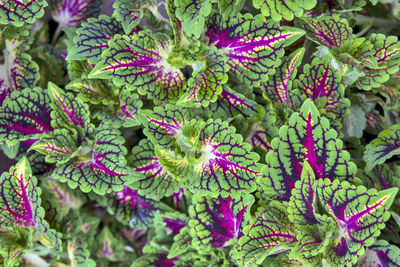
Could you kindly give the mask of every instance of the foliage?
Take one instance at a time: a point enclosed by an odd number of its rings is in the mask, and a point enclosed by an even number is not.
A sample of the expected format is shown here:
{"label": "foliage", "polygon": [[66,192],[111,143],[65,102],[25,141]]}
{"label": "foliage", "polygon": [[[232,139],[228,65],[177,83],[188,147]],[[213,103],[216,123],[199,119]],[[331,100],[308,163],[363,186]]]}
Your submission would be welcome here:
{"label": "foliage", "polygon": [[0,7],[0,148],[15,164],[0,175],[0,264],[6,266],[200,266],[358,266],[400,266],[400,202],[397,195],[400,184],[400,31],[400,6],[396,0],[325,0],[60,0],[2,0]]}

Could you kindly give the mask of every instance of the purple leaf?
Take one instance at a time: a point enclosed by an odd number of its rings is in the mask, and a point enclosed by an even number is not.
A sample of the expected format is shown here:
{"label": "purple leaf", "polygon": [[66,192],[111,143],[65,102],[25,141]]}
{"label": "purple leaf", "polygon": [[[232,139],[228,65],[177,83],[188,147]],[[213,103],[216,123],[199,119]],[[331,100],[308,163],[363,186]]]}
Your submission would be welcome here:
{"label": "purple leaf", "polygon": [[101,10],[102,0],[50,0],[51,14],[53,20],[59,23],[59,27],[73,27],[88,19],[90,17],[94,17],[99,15]]}
{"label": "purple leaf", "polygon": [[140,94],[149,96],[155,103],[168,102],[176,102],[183,92],[185,84],[183,75],[181,71],[169,63],[169,55],[173,48],[171,40],[165,35],[157,33],[153,34],[147,31],[142,31],[131,36],[117,34],[108,42],[109,48],[102,54],[103,60],[98,63],[89,75],[89,78],[112,79],[115,85],[120,86],[124,85],[131,90],[137,89]]}
{"label": "purple leaf", "polygon": [[203,194],[221,195],[225,197],[229,194],[236,195],[240,192],[250,192],[254,191],[255,179],[259,173],[260,166],[257,162],[259,158],[258,153],[250,152],[251,147],[248,143],[244,143],[241,135],[235,133],[235,127],[229,127],[227,122],[222,122],[219,120],[214,121],[210,118],[199,133],[199,140],[201,143],[201,155],[197,163],[194,167],[194,174],[192,178],[192,189],[196,192]]}
{"label": "purple leaf", "polygon": [[267,166],[262,170],[263,176],[259,178],[259,182],[263,187],[265,196],[268,196],[282,200],[289,200],[296,181],[300,180],[302,169],[302,165],[305,160],[309,163],[315,175],[316,179],[326,178],[344,180],[353,180],[356,172],[356,168],[355,164],[349,161],[350,157],[349,153],[342,149],[343,145],[342,141],[337,138],[337,132],[331,128],[329,122],[326,118],[321,116],[318,110],[310,99],[304,102],[299,113],[293,113],[290,117],[287,125],[281,127],[279,131],[279,137],[275,138],[271,143],[273,150],[268,153],[266,157]]}
{"label": "purple leaf", "polygon": [[30,55],[22,53],[20,51],[21,42],[16,39],[11,40],[5,40],[5,49],[3,50],[4,58],[4,63],[0,65],[0,107],[5,99],[9,98],[13,91],[21,90],[25,88],[34,86],[37,80],[39,79],[38,66],[32,59]]}
{"label": "purple leaf", "polygon": [[230,241],[241,236],[241,225],[246,211],[248,212],[254,200],[251,195],[246,195],[244,198],[243,196],[238,199],[232,199],[231,195],[226,198],[219,197],[217,198],[209,198],[199,197],[191,209],[189,209],[189,213],[193,219],[189,223],[189,227],[192,228],[193,245],[209,248],[211,247],[216,248],[221,248],[230,244]]}
{"label": "purple leaf", "polygon": [[141,194],[157,199],[166,196],[171,196],[175,192],[179,190],[179,182],[171,176],[159,162],[159,158],[155,155],[154,146],[149,140],[142,139],[137,146],[132,149],[132,154],[127,160],[134,169],[134,170],[142,175],[129,180],[130,187],[136,189]]}
{"label": "purple leaf", "polygon": [[1,108],[0,106],[0,136],[3,140],[7,140],[8,143],[13,143],[18,140],[22,141],[30,139],[36,139],[37,136],[43,133],[48,133],[52,131],[50,111],[51,113],[50,101],[48,94],[39,88],[32,89],[27,89],[20,91],[15,91],[8,100],[7,99]]}
{"label": "purple leaf", "polygon": [[252,86],[258,86],[261,80],[266,80],[267,76],[273,73],[275,67],[279,66],[280,60],[284,53],[283,47],[290,45],[304,34],[303,30],[287,27],[279,27],[278,23],[271,20],[266,22],[264,17],[260,15],[253,17],[249,13],[244,16],[240,15],[231,16],[224,18],[219,15],[213,15],[208,24],[209,29],[206,34],[209,38],[209,44],[214,45],[219,49],[223,49],[228,59],[228,64],[237,77],[240,81]]}
{"label": "purple leaf", "polygon": [[104,50],[108,48],[108,41],[113,38],[114,34],[123,34],[123,30],[121,26],[115,19],[102,15],[97,18],[89,18],[87,22],[83,22],[81,27],[77,31],[77,33],[73,40],[74,44],[68,51],[67,60],[88,60],[89,63],[93,64],[101,60],[101,55]]}
{"label": "purple leaf", "polygon": [[390,217],[389,209],[399,189],[393,188],[377,192],[375,189],[368,189],[362,186],[357,187],[346,182],[340,183],[337,179],[332,182],[328,179],[320,180],[317,189],[318,196],[326,212],[334,218],[339,228],[334,242],[328,247],[327,258],[328,263],[342,266],[349,264],[354,263],[364,250],[364,246],[369,246],[373,244],[381,229],[385,228],[385,223]]}

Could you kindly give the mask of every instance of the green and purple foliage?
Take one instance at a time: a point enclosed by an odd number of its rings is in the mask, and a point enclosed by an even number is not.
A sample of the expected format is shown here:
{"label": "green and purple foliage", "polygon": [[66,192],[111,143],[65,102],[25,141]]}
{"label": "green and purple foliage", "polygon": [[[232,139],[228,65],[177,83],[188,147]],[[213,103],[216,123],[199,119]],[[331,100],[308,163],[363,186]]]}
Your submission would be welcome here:
{"label": "green and purple foliage", "polygon": [[0,180],[0,265],[9,267],[20,266],[119,266],[133,267],[276,266],[387,267],[400,266],[400,200],[397,195],[400,184],[400,4],[396,0],[90,0],[0,0],[0,149],[16,164],[2,169]]}

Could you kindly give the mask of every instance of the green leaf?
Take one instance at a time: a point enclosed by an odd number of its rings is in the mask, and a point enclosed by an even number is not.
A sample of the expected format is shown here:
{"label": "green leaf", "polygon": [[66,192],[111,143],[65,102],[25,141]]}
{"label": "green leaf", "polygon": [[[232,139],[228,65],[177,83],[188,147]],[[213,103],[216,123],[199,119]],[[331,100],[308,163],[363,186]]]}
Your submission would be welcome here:
{"label": "green leaf", "polygon": [[365,90],[369,90],[378,87],[383,83],[389,80],[390,76],[398,71],[400,67],[400,43],[396,36],[386,36],[382,34],[378,33],[373,33],[368,37],[368,41],[372,43],[373,47],[373,57],[377,59],[378,64],[378,68],[373,68],[366,66],[361,69],[365,72],[365,77],[360,77],[357,83],[358,88]]}
{"label": "green leaf", "polygon": [[121,190],[131,176],[136,175],[133,170],[126,166],[125,156],[127,151],[123,144],[125,140],[121,137],[118,130],[114,129],[108,124],[102,124],[96,131],[93,147],[83,146],[75,159],[56,168],[53,172],[52,176],[62,182],[68,182],[68,186],[73,189],[79,186],[83,192],[89,192],[93,190],[95,193],[103,195],[108,192]]}
{"label": "green leaf", "polygon": [[140,94],[146,95],[153,100],[156,105],[162,102],[176,102],[182,93],[185,85],[183,75],[181,71],[169,63],[168,56],[173,47],[170,39],[165,35],[157,33],[153,34],[147,31],[142,31],[132,36],[122,35],[117,34],[108,42],[109,48],[102,54],[103,60],[96,65],[89,75],[89,78],[112,79],[115,85],[120,86],[124,85],[130,90],[137,89]]}
{"label": "green leaf", "polygon": [[14,166],[10,168],[9,172],[4,172],[0,178],[0,229],[15,232],[19,229],[27,229],[31,228],[38,232],[42,243],[47,246],[57,251],[61,251],[61,235],[50,228],[48,223],[44,220],[44,210],[41,206],[41,198],[40,200],[41,189],[37,187],[37,179],[32,174],[30,165],[26,158],[24,157]]}
{"label": "green leaf", "polygon": [[320,44],[330,48],[335,47],[341,47],[342,43],[350,38],[352,34],[352,28],[348,26],[348,22],[346,19],[335,16],[324,16],[316,18],[304,18],[304,26],[307,33],[307,37],[316,42]]}
{"label": "green leaf", "polygon": [[399,144],[400,138],[400,125],[396,124],[388,129],[381,132],[376,139],[372,140],[365,148],[365,152],[363,158],[366,163],[366,171],[369,172],[372,168],[378,164],[382,164],[388,159],[395,155],[400,154],[400,148]]}
{"label": "green leaf", "polygon": [[297,67],[301,64],[305,50],[304,48],[300,48],[292,53],[288,57],[283,57],[281,65],[277,68],[275,73],[269,77],[269,79],[261,84],[264,98],[271,100],[274,103],[280,102],[281,103],[287,104],[293,108],[301,107],[301,100],[299,95],[295,94],[292,90],[292,83],[295,78],[297,74]]}
{"label": "green leaf", "polygon": [[262,14],[267,17],[271,16],[275,21],[281,21],[282,19],[287,20],[293,20],[295,15],[297,18],[302,16],[305,10],[311,10],[317,4],[317,0],[306,0],[308,1],[300,0],[253,0],[253,6],[257,9],[261,9]]}
{"label": "green leaf", "polygon": [[76,129],[82,137],[87,136],[91,136],[94,130],[94,126],[90,122],[90,116],[89,107],[78,98],[74,97],[71,93],[64,93],[64,91],[52,82],[48,82],[48,92],[52,102],[51,106],[54,110],[51,112],[52,122],[52,126],[55,128],[63,128]]}
{"label": "green leaf", "polygon": [[0,3],[0,24],[8,24],[10,23],[17,27],[21,27],[26,23],[32,24],[39,18],[43,17],[44,13],[45,13],[44,8],[48,5],[46,0],[30,0],[29,2],[25,1],[5,0]]}
{"label": "green leaf", "polygon": [[250,86],[259,86],[260,81],[266,81],[269,75],[274,73],[274,70],[281,62],[280,58],[284,55],[284,47],[288,46],[305,34],[301,29],[283,26],[281,28],[277,22],[270,20],[266,21],[263,15],[253,16],[250,14],[241,15],[239,12],[237,15],[226,17],[216,14],[211,17],[208,23],[208,30],[206,34],[209,39],[209,44],[214,45],[219,49],[223,50],[228,59],[228,64],[231,70],[239,81],[245,83]]}
{"label": "green leaf", "polygon": [[114,18],[119,22],[120,22],[124,30],[125,34],[131,34],[135,28],[140,22],[144,14],[144,8],[154,9],[158,9],[157,2],[158,1],[148,0],[133,1],[129,0],[117,0],[113,5],[114,10],[112,16]]}
{"label": "green leaf", "polygon": [[350,112],[348,116],[344,117],[343,122],[343,130],[344,136],[345,138],[352,137],[362,138],[364,129],[366,128],[367,124],[366,114],[365,113],[360,105],[351,105],[350,110]]}
{"label": "green leaf", "polygon": [[145,128],[144,128],[143,132],[155,146],[167,149],[171,147],[181,138],[185,138],[183,135],[183,128],[185,124],[188,124],[192,116],[192,112],[187,108],[183,108],[169,104],[164,107],[155,107],[153,111],[149,110],[142,110],[140,113],[141,120]]}
{"label": "green leaf", "polygon": [[337,179],[332,182],[328,179],[320,179],[317,189],[317,193],[325,211],[334,218],[337,224],[338,230],[333,241],[327,248],[326,259],[328,264],[344,266],[354,264],[359,256],[364,253],[365,248],[373,244],[381,229],[385,228],[385,223],[390,217],[389,209],[397,194],[398,188],[393,188],[377,192],[375,189],[368,189],[362,186],[357,186],[351,185],[347,182],[340,182]]}
{"label": "green leaf", "polygon": [[43,134],[38,141],[37,141],[30,147],[28,151],[33,150],[40,152],[42,154],[46,155],[46,162],[51,163],[63,164],[64,163],[71,159],[77,149],[77,135],[71,135],[68,130],[64,129],[56,129],[56,130],[47,134]]}
{"label": "green leaf", "polygon": [[80,28],[77,30],[76,35],[73,39],[73,46],[68,50],[67,60],[88,60],[88,62],[94,64],[101,60],[101,55],[104,50],[108,48],[108,41],[116,34],[123,34],[123,30],[120,24],[114,19],[104,15],[102,15],[97,18],[89,18],[87,22],[83,22]]}
{"label": "green leaf", "polygon": [[267,164],[262,171],[262,176],[258,180],[264,191],[264,195],[282,200],[289,200],[296,181],[301,177],[302,165],[305,160],[309,163],[317,179],[325,178],[345,180],[353,180],[357,169],[354,163],[350,162],[350,154],[342,149],[343,145],[342,141],[337,138],[337,132],[331,128],[328,119],[321,116],[311,99],[307,99],[301,107],[300,112],[296,112],[291,115],[288,121],[288,125],[282,126],[279,131],[279,137],[272,140],[272,151],[268,152],[266,159]]}
{"label": "green leaf", "polygon": [[[23,49],[22,49],[26,44],[19,40],[12,38],[14,39],[9,40],[5,40],[5,46],[2,52],[4,58],[0,67],[0,106],[4,101],[5,99],[9,98],[13,91],[22,90],[28,87],[33,87],[38,79],[39,81],[38,65],[34,62],[29,54],[22,53]],[[0,17],[3,10],[0,8]]]}
{"label": "green leaf", "polygon": [[50,100],[48,94],[40,88],[36,88],[32,89],[28,88],[21,91],[16,91],[12,93],[11,97],[4,102],[3,106],[0,107],[0,140],[5,141],[10,144],[14,144],[18,141],[23,141],[36,138],[42,134],[52,132],[53,128],[51,125],[51,117],[50,115],[51,111]]}
{"label": "green leaf", "polygon": [[88,267],[92,267],[96,266],[96,262],[92,259],[88,258],[90,257],[90,252],[87,247],[88,246],[82,238],[78,236],[76,236],[67,242],[67,246],[68,256],[70,261],[70,265],[73,266]]}
{"label": "green leaf", "polygon": [[154,199],[159,199],[164,196],[167,197],[172,195],[175,191],[179,191],[179,182],[171,176],[163,166],[155,153],[154,146],[149,140],[142,139],[137,146],[135,146],[132,150],[131,156],[129,156],[128,161],[135,171],[143,175],[130,180],[129,182],[132,189],[138,190],[139,194],[148,196]]}
{"label": "green leaf", "polygon": [[210,49],[200,56],[196,62],[192,64],[193,72],[191,77],[188,82],[188,87],[186,93],[182,95],[177,104],[185,106],[208,106],[211,102],[215,102],[218,96],[222,91],[222,84],[226,82],[228,78],[226,73],[228,69],[228,65],[226,64],[227,58],[224,56],[222,51],[214,49]]}
{"label": "green leaf", "polygon": [[240,253],[241,263],[247,266],[253,263],[261,264],[267,256],[276,254],[291,249],[296,241],[295,230],[288,220],[288,215],[284,205],[276,202],[270,205],[267,209],[259,208],[255,216],[248,225],[243,228],[244,235],[240,238],[239,243],[241,249]]}
{"label": "green leaf", "polygon": [[235,128],[228,126],[228,122],[222,122],[218,120],[209,119],[201,128],[199,135],[199,141],[201,146],[199,150],[201,154],[194,168],[194,173],[191,180],[193,192],[203,195],[209,194],[215,196],[220,195],[225,198],[228,194],[236,196],[240,193],[251,192],[255,190],[255,180],[260,170],[259,158],[258,154],[254,152],[250,152],[251,148],[250,144],[243,142],[243,138],[240,134],[235,134]]}

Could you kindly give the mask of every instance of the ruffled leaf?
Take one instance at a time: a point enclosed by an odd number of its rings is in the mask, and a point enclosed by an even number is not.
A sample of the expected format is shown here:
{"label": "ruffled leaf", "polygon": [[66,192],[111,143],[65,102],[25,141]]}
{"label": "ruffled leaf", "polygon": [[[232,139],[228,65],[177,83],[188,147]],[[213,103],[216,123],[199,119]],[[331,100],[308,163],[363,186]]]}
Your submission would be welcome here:
{"label": "ruffled leaf", "polygon": [[125,156],[127,151],[123,145],[124,139],[119,135],[119,131],[114,129],[109,124],[102,124],[97,130],[95,137],[93,147],[82,147],[78,155],[75,159],[56,168],[53,172],[52,176],[62,182],[68,182],[68,186],[75,188],[79,186],[83,192],[88,192],[93,190],[95,193],[103,195],[105,193],[121,190],[126,182],[134,173],[126,164]]}
{"label": "ruffled leaf", "polygon": [[117,0],[113,5],[114,10],[112,16],[119,22],[120,22],[126,34],[130,34],[135,27],[139,24],[144,14],[144,8],[152,8],[157,9],[157,2],[152,0],[142,0],[138,1],[124,0]]}
{"label": "ruffled leaf", "polygon": [[295,86],[309,98],[315,101],[316,100],[325,97],[326,101],[325,108],[328,115],[340,118],[345,114],[350,105],[350,101],[344,98],[344,88],[341,82],[341,74],[328,63],[316,57],[312,62],[311,65],[307,64],[303,66],[303,73],[295,82]]}
{"label": "ruffled leaf", "polygon": [[242,224],[246,212],[248,213],[254,200],[251,195],[246,195],[234,200],[230,195],[226,198],[219,197],[217,198],[209,198],[199,197],[191,209],[189,209],[189,213],[193,219],[189,223],[190,228],[192,229],[191,233],[193,238],[193,244],[197,247],[203,247],[204,249],[217,248],[221,248],[230,245],[230,242],[234,242],[234,240],[242,235]]}
{"label": "ruffled leaf", "polygon": [[372,168],[378,164],[382,164],[388,159],[395,155],[400,154],[400,125],[396,124],[389,129],[383,131],[379,134],[377,138],[373,140],[365,147],[365,151],[363,159],[366,163],[366,171],[369,172]]}
{"label": "ruffled leaf", "polygon": [[160,34],[152,34],[148,32],[142,31],[132,36],[122,35],[116,35],[108,42],[109,48],[101,55],[104,59],[98,63],[89,75],[89,78],[113,79],[114,84],[118,86],[124,85],[129,89],[137,89],[140,94],[149,96],[156,103],[177,101],[184,89],[184,78],[181,71],[173,66],[167,61],[168,56],[172,49],[172,44],[170,40],[166,35]]}
{"label": "ruffled leaf", "polygon": [[214,45],[219,49],[223,49],[225,54],[228,58],[228,64],[238,80],[252,86],[258,86],[262,80],[266,80],[269,74],[273,73],[275,68],[280,64],[280,59],[284,53],[283,48],[291,44],[301,37],[305,33],[301,30],[296,28],[286,27],[279,27],[279,24],[273,21],[265,21],[264,17],[260,15],[253,17],[249,14],[243,15],[237,15],[224,18],[219,15],[214,15],[210,20],[208,24],[208,30],[206,34],[209,38],[209,43]]}
{"label": "ruffled leaf", "polygon": [[97,238],[100,242],[97,245],[97,252],[96,254],[98,258],[104,258],[111,262],[114,262],[123,260],[125,252],[124,249],[124,244],[123,240],[122,240],[113,234],[108,227],[104,227]]}
{"label": "ruffled leaf", "polygon": [[235,133],[235,127],[229,127],[227,122],[222,122],[219,120],[214,121],[210,118],[201,128],[199,135],[199,139],[201,146],[200,151],[201,155],[194,167],[194,173],[191,181],[193,191],[201,194],[220,195],[225,198],[229,194],[236,196],[241,192],[252,192],[255,188],[255,180],[259,172],[260,166],[257,162],[259,158],[258,154],[254,152],[250,152],[251,148],[250,144],[243,142],[242,136]]}
{"label": "ruffled leaf", "polygon": [[314,18],[308,18],[304,19],[304,26],[307,33],[307,37],[313,40],[322,45],[326,46],[330,48],[335,47],[341,47],[342,43],[350,38],[352,34],[352,28],[348,26],[348,21],[345,19],[341,19],[338,17],[332,16],[334,17],[328,16],[330,17]]}
{"label": "ruffled leaf", "polygon": [[255,218],[251,221],[249,225],[244,227],[244,236],[240,238],[239,242],[241,255],[240,256],[242,264],[247,266],[253,263],[261,264],[266,257],[283,251],[289,250],[297,240],[296,239],[294,230],[289,221],[287,213],[284,206],[276,203],[271,205],[268,209],[264,210],[260,208],[256,214]]}
{"label": "ruffled leaf", "polygon": [[43,17],[44,13],[45,13],[44,8],[48,6],[46,0],[32,0],[28,1],[16,0],[5,0],[0,3],[0,24],[8,24],[10,23],[17,27],[21,27],[26,23],[32,24],[39,18]]}
{"label": "ruffled leaf", "polygon": [[77,144],[78,140],[76,135],[72,135],[65,129],[56,129],[56,130],[47,134],[42,135],[39,140],[32,145],[29,150],[34,150],[46,155],[46,162],[51,163],[63,164],[68,161],[77,149]]}
{"label": "ruffled leaf", "polygon": [[319,181],[317,192],[319,198],[326,212],[334,218],[339,228],[334,243],[329,246],[327,250],[327,263],[335,265],[341,265],[341,266],[354,264],[357,260],[358,256],[364,254],[364,246],[369,246],[373,244],[381,229],[385,228],[385,223],[390,217],[389,209],[397,193],[398,189],[394,188],[377,192],[375,189],[368,189],[362,186],[357,187],[346,182],[340,183],[337,179],[332,182],[328,179]]}
{"label": "ruffled leaf", "polygon": [[302,165],[305,159],[309,163],[317,179],[329,177],[331,179],[349,180],[353,179],[356,171],[356,167],[354,163],[350,162],[350,156],[348,152],[342,150],[343,144],[341,140],[337,139],[337,132],[329,126],[329,122],[326,118],[321,117],[318,110],[310,99],[304,102],[299,113],[293,113],[290,117],[287,125],[281,127],[279,133],[279,138],[275,138],[271,143],[273,150],[268,153],[266,157],[267,166],[262,169],[263,176],[259,178],[259,182],[264,190],[264,194],[274,198],[285,200],[289,200],[293,188],[297,180],[301,177]]}
{"label": "ruffled leaf", "polygon": [[101,10],[102,1],[100,0],[49,0],[50,5],[51,9],[51,15],[54,21],[58,22],[60,27],[73,27],[80,24],[81,22],[85,21],[90,17],[96,17],[100,14]]}
{"label": "ruffled leaf", "polygon": [[155,155],[154,146],[149,140],[144,139],[139,142],[139,144],[132,149],[132,155],[128,159],[135,171],[143,175],[142,177],[138,177],[130,180],[130,187],[138,191],[138,193],[156,199],[166,196],[166,197],[171,196],[174,191],[179,191],[179,182],[171,176],[159,162],[159,158]]}
{"label": "ruffled leaf", "polygon": [[153,111],[149,110],[145,110],[141,111],[141,121],[145,127],[143,132],[149,139],[153,144],[158,146],[162,148],[169,148],[177,142],[179,138],[184,138],[182,135],[183,131],[182,129],[185,124],[190,120],[192,115],[189,109],[176,106],[168,104],[164,107],[155,107]]}
{"label": "ruffled leaf", "polygon": [[51,116],[53,119],[52,124],[54,128],[74,128],[83,136],[89,136],[93,133],[94,129],[93,125],[90,122],[90,116],[89,107],[78,98],[74,97],[71,93],[66,93],[60,88],[52,82],[49,82],[48,87],[48,92],[52,102],[51,106],[54,110],[51,112]]}
{"label": "ruffled leaf", "polygon": [[96,266],[96,262],[94,260],[90,258],[90,252],[87,247],[88,246],[82,238],[78,236],[77,236],[67,241],[67,245],[68,257],[69,257],[70,263],[73,266],[79,266],[92,267]]}
{"label": "ruffled leaf", "polygon": [[35,228],[40,234],[45,235],[43,238],[43,244],[60,251],[61,241],[61,236],[53,230],[50,229],[49,225],[44,218],[44,210],[41,206],[41,201],[40,197],[41,191],[37,186],[37,180],[32,174],[29,163],[26,158],[22,158],[15,166],[10,168],[9,172],[4,172],[0,178],[0,228],[13,232],[18,228]]}
{"label": "ruffled leaf", "polygon": [[290,54],[288,57],[283,57],[281,65],[277,68],[275,73],[269,77],[267,81],[262,83],[263,95],[266,98],[270,99],[274,103],[278,102],[285,103],[294,108],[300,106],[300,97],[294,94],[292,90],[292,83],[297,73],[297,67],[301,64],[305,49],[301,48]]}
{"label": "ruffled leaf", "polygon": [[108,48],[108,41],[113,38],[114,34],[123,34],[123,30],[120,24],[113,18],[103,15],[98,18],[89,18],[87,22],[83,22],[81,27],[77,31],[77,33],[73,40],[74,44],[69,50],[68,53],[67,60],[88,60],[88,62],[93,64],[101,60],[101,55],[104,50]]}
{"label": "ruffled leaf", "polygon": [[358,79],[357,84],[358,87],[363,90],[369,90],[372,88],[379,87],[383,83],[389,80],[390,76],[398,71],[400,67],[400,43],[396,36],[386,36],[382,34],[377,34],[373,33],[368,37],[368,41],[372,43],[374,52],[373,57],[376,58],[378,64],[378,68],[373,68],[366,66],[363,69],[365,76]]}
{"label": "ruffled leaf", "polygon": [[228,78],[226,74],[228,65],[226,63],[226,58],[220,51],[208,50],[205,55],[201,57],[199,61],[193,64],[194,71],[190,80],[189,78],[187,91],[176,104],[180,105],[189,106],[193,105],[197,106],[208,106],[211,102],[215,102],[218,96],[222,91],[222,84],[226,82]]}
{"label": "ruffled leaf", "polygon": [[39,88],[30,89],[28,88],[21,91],[15,91],[10,98],[5,101],[2,107],[0,107],[0,139],[8,141],[6,143],[14,144],[17,140],[22,141],[32,139],[34,139],[44,133],[48,133],[54,130],[51,125],[51,119],[50,112],[51,114],[50,99],[48,94]]}
{"label": "ruffled leaf", "polygon": [[261,9],[262,14],[268,17],[271,16],[275,21],[279,21],[283,19],[288,20],[293,20],[295,15],[297,18],[302,16],[305,10],[311,10],[317,4],[317,0],[305,0],[307,1],[301,0],[253,0],[253,6],[258,9]]}

